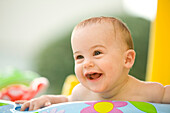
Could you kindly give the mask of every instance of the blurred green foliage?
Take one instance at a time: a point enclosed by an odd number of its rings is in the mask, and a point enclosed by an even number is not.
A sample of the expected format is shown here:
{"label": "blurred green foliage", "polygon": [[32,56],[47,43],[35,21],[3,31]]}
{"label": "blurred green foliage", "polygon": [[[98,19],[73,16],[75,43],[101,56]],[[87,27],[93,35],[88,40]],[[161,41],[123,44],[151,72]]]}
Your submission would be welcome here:
{"label": "blurred green foliage", "polygon": [[[38,73],[48,78],[50,82],[50,87],[47,92],[47,94],[60,94],[65,79],[68,75],[73,74],[74,74],[74,64],[70,40],[72,28],[68,33],[63,32],[63,36],[59,37],[56,34],[57,40],[52,43],[51,43],[44,49],[39,53],[34,62],[36,67],[35,68]],[[148,49],[148,45],[150,26],[150,21],[140,18],[130,16],[126,15],[127,16],[116,16],[125,22],[129,28],[131,32],[133,39],[135,47],[136,55],[136,60],[134,65],[130,72],[130,74],[141,80],[145,80],[146,68]]]}
{"label": "blurred green foliage", "polygon": [[2,71],[0,71],[0,90],[1,90],[6,87],[14,84],[21,84],[27,86],[29,86],[32,81],[36,78],[40,77],[40,75],[34,72],[30,71],[23,71],[13,67],[8,67],[8,68]]}

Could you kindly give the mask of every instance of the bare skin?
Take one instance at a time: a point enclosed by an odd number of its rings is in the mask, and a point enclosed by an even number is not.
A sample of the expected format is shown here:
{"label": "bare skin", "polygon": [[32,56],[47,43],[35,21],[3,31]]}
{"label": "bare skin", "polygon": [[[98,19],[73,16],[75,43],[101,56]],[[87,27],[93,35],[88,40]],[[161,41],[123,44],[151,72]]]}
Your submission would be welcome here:
{"label": "bare skin", "polygon": [[[70,101],[77,101],[96,100],[115,100],[138,101],[152,102],[157,103],[167,103],[163,101],[164,94],[165,88],[164,86],[158,83],[148,82],[146,82],[140,81],[133,77],[129,75],[127,83],[123,86],[115,93],[108,92],[102,93],[95,93],[89,90],[82,85],[81,84],[77,85],[75,89],[73,91],[72,97],[69,99],[73,99]],[[106,94],[106,93],[108,93],[107,97]],[[168,88],[170,88],[169,85]]]}
{"label": "bare skin", "polygon": [[169,94],[168,96],[170,90],[170,86],[167,86],[165,87],[158,83],[140,81],[131,76],[129,76],[129,79],[125,86],[119,91],[119,93],[113,95],[109,95],[107,98],[105,95],[105,93],[95,93],[86,88],[82,85],[80,84],[75,87],[71,96],[67,97],[62,95],[44,95],[40,97],[33,99],[30,101],[18,101],[15,103],[22,104],[23,104],[21,111],[23,111],[28,107],[29,107],[29,111],[35,110],[40,108],[50,106],[50,105],[59,103],[77,101],[85,101],[104,100],[120,100],[125,101],[123,100],[130,101],[141,101],[159,103],[170,103],[170,99]]}
{"label": "bare skin", "polygon": [[137,79],[129,75],[128,76],[129,71],[133,65],[135,60],[135,51],[132,49],[127,49],[127,47],[122,40],[116,37],[121,37],[120,33],[115,34],[115,29],[111,23],[107,22],[97,23],[88,25],[84,27],[77,29],[73,32],[71,40],[72,48],[75,61],[75,72],[77,77],[80,82],[80,84],[76,86],[73,90],[72,94],[68,97],[60,95],[46,95],[33,99],[29,101],[18,101],[15,103],[23,104],[20,111],[24,111],[29,106],[29,111],[38,109],[42,107],[64,102],[79,101],[104,100],[111,100],[134,101],[142,101],[160,103],[170,103],[170,85],[164,87],[164,86],[159,83],[151,82],[144,82]]}

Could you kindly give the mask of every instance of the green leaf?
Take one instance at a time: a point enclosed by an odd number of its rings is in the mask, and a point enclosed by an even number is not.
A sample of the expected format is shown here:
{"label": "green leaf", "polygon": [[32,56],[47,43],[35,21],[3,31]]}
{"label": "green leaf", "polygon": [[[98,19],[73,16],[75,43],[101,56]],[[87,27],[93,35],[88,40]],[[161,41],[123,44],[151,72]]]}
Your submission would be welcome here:
{"label": "green leaf", "polygon": [[8,105],[10,104],[4,103],[0,103],[0,106]]}
{"label": "green leaf", "polygon": [[130,103],[140,110],[147,113],[157,113],[157,111],[155,107],[150,103],[144,102],[130,101],[129,100]]}

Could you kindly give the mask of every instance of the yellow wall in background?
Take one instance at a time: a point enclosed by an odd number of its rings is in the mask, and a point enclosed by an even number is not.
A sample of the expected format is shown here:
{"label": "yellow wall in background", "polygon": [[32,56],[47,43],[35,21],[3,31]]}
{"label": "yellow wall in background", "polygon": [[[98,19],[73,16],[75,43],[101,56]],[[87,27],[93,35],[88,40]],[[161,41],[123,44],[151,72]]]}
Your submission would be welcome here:
{"label": "yellow wall in background", "polygon": [[151,29],[151,33],[149,49],[148,63],[147,70],[147,76],[146,80],[149,81],[159,82],[163,84],[164,85],[170,85],[170,0],[158,0],[157,15],[155,20],[152,25]]}

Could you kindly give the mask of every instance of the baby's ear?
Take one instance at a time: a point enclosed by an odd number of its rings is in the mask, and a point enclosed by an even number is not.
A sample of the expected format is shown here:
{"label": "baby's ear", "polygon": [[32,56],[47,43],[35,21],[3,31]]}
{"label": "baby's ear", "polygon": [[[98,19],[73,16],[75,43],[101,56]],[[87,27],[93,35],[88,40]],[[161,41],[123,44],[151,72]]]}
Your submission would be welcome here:
{"label": "baby's ear", "polygon": [[124,66],[129,69],[133,66],[135,60],[135,56],[136,54],[134,50],[132,49],[130,49],[126,51],[124,55]]}

